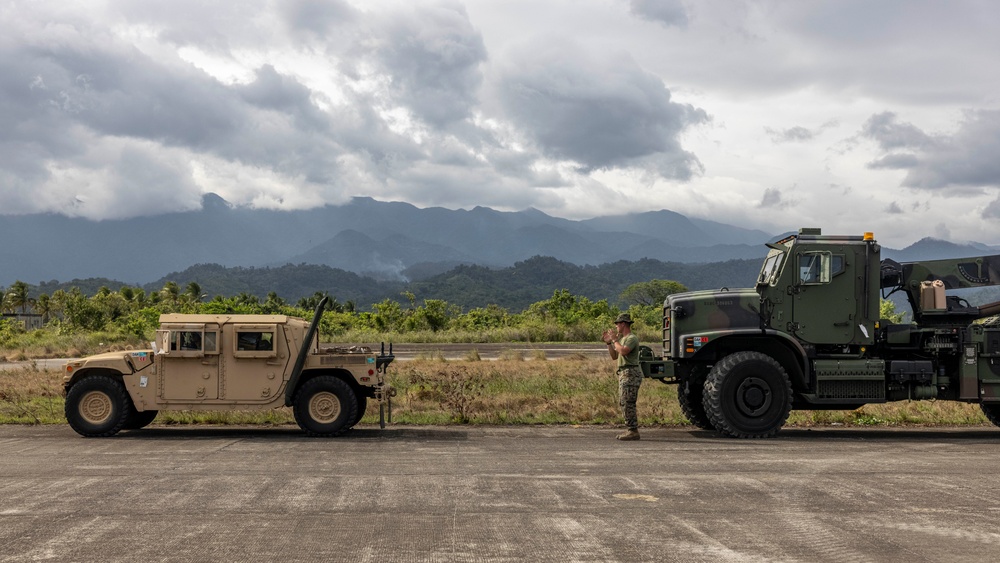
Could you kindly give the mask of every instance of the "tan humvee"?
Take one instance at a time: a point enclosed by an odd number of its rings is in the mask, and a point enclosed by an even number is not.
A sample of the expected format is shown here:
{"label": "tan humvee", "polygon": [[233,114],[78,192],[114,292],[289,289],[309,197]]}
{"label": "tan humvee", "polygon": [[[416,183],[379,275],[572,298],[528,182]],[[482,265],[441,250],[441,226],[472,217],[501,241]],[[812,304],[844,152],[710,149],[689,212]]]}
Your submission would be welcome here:
{"label": "tan humvee", "polygon": [[394,392],[387,381],[386,368],[395,359],[391,352],[377,354],[365,346],[320,348],[316,329],[325,300],[318,307],[312,323],[282,315],[207,315],[165,314],[160,316],[160,326],[151,350],[104,353],[66,363],[64,381],[66,418],[73,429],[83,436],[111,436],[123,429],[139,429],[149,424],[160,410],[265,410],[290,406],[300,427],[312,436],[337,436],[355,425],[364,415],[369,397],[380,402],[380,421],[384,424],[384,413]]}

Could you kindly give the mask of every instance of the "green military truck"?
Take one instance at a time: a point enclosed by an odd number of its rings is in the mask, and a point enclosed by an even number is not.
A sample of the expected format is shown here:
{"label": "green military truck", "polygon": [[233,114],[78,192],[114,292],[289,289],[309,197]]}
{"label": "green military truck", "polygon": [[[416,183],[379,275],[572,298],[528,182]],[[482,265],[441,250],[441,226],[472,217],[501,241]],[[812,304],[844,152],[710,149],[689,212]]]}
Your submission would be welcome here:
{"label": "green military truck", "polygon": [[68,362],[64,373],[65,415],[72,429],[87,437],[109,437],[124,429],[138,429],[150,424],[159,411],[188,410],[196,411],[259,410],[292,407],[295,419],[304,432],[316,436],[336,436],[355,426],[365,413],[368,399],[378,400],[383,427],[387,410],[391,419],[391,398],[394,392],[387,379],[387,368],[394,358],[391,348],[376,353],[366,346],[320,347],[317,330],[326,298],[318,305],[312,322],[283,315],[256,315],[162,314],[152,349],[106,353]]}
{"label": "green military truck", "polygon": [[[1000,284],[1000,255],[905,263],[880,258],[880,247],[869,232],[861,236],[823,235],[819,229],[801,229],[798,233],[770,245],[754,288],[699,291],[669,295],[663,306],[663,357],[654,357],[649,348],[642,350],[641,363],[645,376],[677,384],[680,407],[692,424],[735,438],[761,438],[776,435],[792,409],[854,409],[866,404],[905,400],[932,399],[979,403],[988,420],[1000,426],[1000,322],[994,316],[1000,313],[1000,302],[976,307],[946,290]],[[895,323],[880,318],[880,298],[904,291],[913,312],[913,322]]]}

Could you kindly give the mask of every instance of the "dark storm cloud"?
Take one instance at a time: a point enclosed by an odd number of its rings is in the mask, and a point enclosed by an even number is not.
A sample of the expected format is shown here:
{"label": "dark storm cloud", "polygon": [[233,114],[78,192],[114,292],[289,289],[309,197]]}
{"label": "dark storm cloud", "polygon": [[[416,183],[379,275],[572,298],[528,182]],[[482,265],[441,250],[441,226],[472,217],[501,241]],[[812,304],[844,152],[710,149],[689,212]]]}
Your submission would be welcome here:
{"label": "dark storm cloud", "polygon": [[630,0],[630,9],[631,13],[642,18],[657,22],[666,26],[685,27],[688,23],[688,16],[687,11],[683,4],[680,0]]}
{"label": "dark storm cloud", "polygon": [[777,188],[766,188],[761,201],[757,206],[761,208],[778,208],[788,205],[782,199],[782,192]]}
{"label": "dark storm cloud", "polygon": [[874,141],[887,154],[869,163],[869,168],[899,169],[908,171],[903,181],[904,186],[928,189],[938,189],[950,187],[980,188],[985,187],[1000,187],[1000,159],[996,158],[1000,151],[1000,111],[993,110],[967,111],[955,134],[949,135],[931,135],[908,123],[901,123],[894,114],[889,112],[873,115],[863,126],[861,135]]}
{"label": "dark storm cloud", "polygon": [[497,94],[507,115],[548,157],[576,161],[583,171],[631,167],[645,168],[665,178],[687,180],[703,169],[696,156],[681,147],[678,137],[687,127],[709,121],[706,112],[690,105],[671,102],[670,92],[658,78],[644,71],[627,55],[607,56],[587,56],[584,50],[557,40],[546,40],[545,44],[535,43],[513,52],[498,75]]}
{"label": "dark storm cloud", "polygon": [[286,21],[293,33],[303,31],[312,34],[318,38],[322,38],[339,26],[356,21],[358,17],[357,11],[347,3],[339,0],[287,0],[279,3],[276,7],[279,11],[284,11]]}
{"label": "dark storm cloud", "polygon": [[410,109],[420,118],[434,127],[444,127],[454,122],[468,118],[478,99],[478,90],[482,81],[481,64],[488,58],[481,34],[472,25],[465,10],[460,4],[447,3],[406,10],[386,16],[377,35],[359,44],[356,53],[363,61],[370,60],[390,77],[389,90],[395,102]]}
{"label": "dark storm cloud", "polygon": [[1000,219],[1000,199],[992,201],[982,212],[982,217],[986,219]]}
{"label": "dark storm cloud", "polygon": [[[320,181],[332,181],[336,176],[336,157],[344,151],[331,131],[330,117],[317,110],[308,89],[292,77],[279,75],[271,65],[262,65],[249,85],[225,84],[175,57],[155,58],[93,24],[77,21],[43,25],[28,18],[18,26],[6,26],[7,35],[0,45],[0,141],[4,149],[1,158],[5,188],[52,184],[50,198],[84,202],[73,209],[83,214],[95,197],[76,198],[78,191],[107,192],[109,206],[88,211],[93,216],[114,208],[113,190],[121,189],[120,199],[129,200],[129,193],[169,193],[171,183],[175,193],[161,201],[162,208],[144,207],[144,212],[160,212],[197,203],[199,187],[193,182],[189,159],[179,159],[169,151],[176,149]],[[5,211],[26,211],[46,200],[44,193],[33,202],[27,201]],[[160,179],[155,181],[142,171],[157,170]],[[114,213],[131,214],[135,208],[123,206]],[[74,170],[62,179],[52,171]],[[379,128],[371,126],[369,136],[377,137]],[[88,185],[99,181],[100,189]]]}
{"label": "dark storm cloud", "polygon": [[872,116],[865,122],[862,128],[862,135],[876,141],[883,150],[891,150],[901,148],[918,149],[932,146],[936,143],[931,137],[910,123],[900,123],[893,112],[883,112]]}

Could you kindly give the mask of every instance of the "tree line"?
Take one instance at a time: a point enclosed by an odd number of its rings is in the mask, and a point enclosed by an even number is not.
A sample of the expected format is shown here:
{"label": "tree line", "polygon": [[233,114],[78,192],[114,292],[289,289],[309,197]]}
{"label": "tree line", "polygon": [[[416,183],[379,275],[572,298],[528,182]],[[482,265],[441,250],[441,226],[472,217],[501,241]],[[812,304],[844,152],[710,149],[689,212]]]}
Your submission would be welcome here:
{"label": "tree line", "polygon": [[[334,340],[345,335],[370,333],[408,335],[419,333],[451,333],[461,339],[489,339],[549,341],[572,340],[591,340],[621,312],[628,311],[640,326],[655,332],[661,324],[661,304],[668,294],[688,290],[683,284],[669,280],[652,280],[629,285],[617,298],[625,307],[610,303],[607,299],[595,300],[573,294],[567,289],[556,289],[549,298],[535,302],[520,311],[514,311],[496,304],[467,308],[439,299],[419,299],[410,291],[401,292],[400,299],[385,298],[362,312],[352,300],[342,301],[321,291],[292,303],[271,291],[263,298],[244,292],[230,296],[216,295],[210,299],[198,282],[189,282],[183,287],[171,280],[155,291],[123,285],[116,292],[105,286],[88,296],[78,288],[61,289],[31,297],[28,284],[20,281],[3,290],[2,309],[4,313],[33,313],[42,316],[43,330],[56,333],[101,332],[148,341],[158,325],[159,316],[164,313],[245,314],[277,314],[310,318],[323,297],[328,297],[320,325],[321,335]],[[6,318],[0,325],[0,337],[18,332],[17,322]]]}

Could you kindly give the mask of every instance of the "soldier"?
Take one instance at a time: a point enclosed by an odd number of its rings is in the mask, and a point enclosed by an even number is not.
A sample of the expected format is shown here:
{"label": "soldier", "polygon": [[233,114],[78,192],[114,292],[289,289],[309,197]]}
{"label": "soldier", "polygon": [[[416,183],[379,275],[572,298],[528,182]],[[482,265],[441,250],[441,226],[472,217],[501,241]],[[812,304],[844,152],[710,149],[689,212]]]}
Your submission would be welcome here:
{"label": "soldier", "polygon": [[617,361],[617,372],[619,383],[619,401],[627,428],[626,432],[617,436],[618,440],[640,440],[636,408],[636,403],[643,376],[639,364],[639,340],[631,331],[632,321],[629,314],[623,313],[617,317],[614,324],[616,328],[605,330],[601,338],[607,346],[611,358]]}

